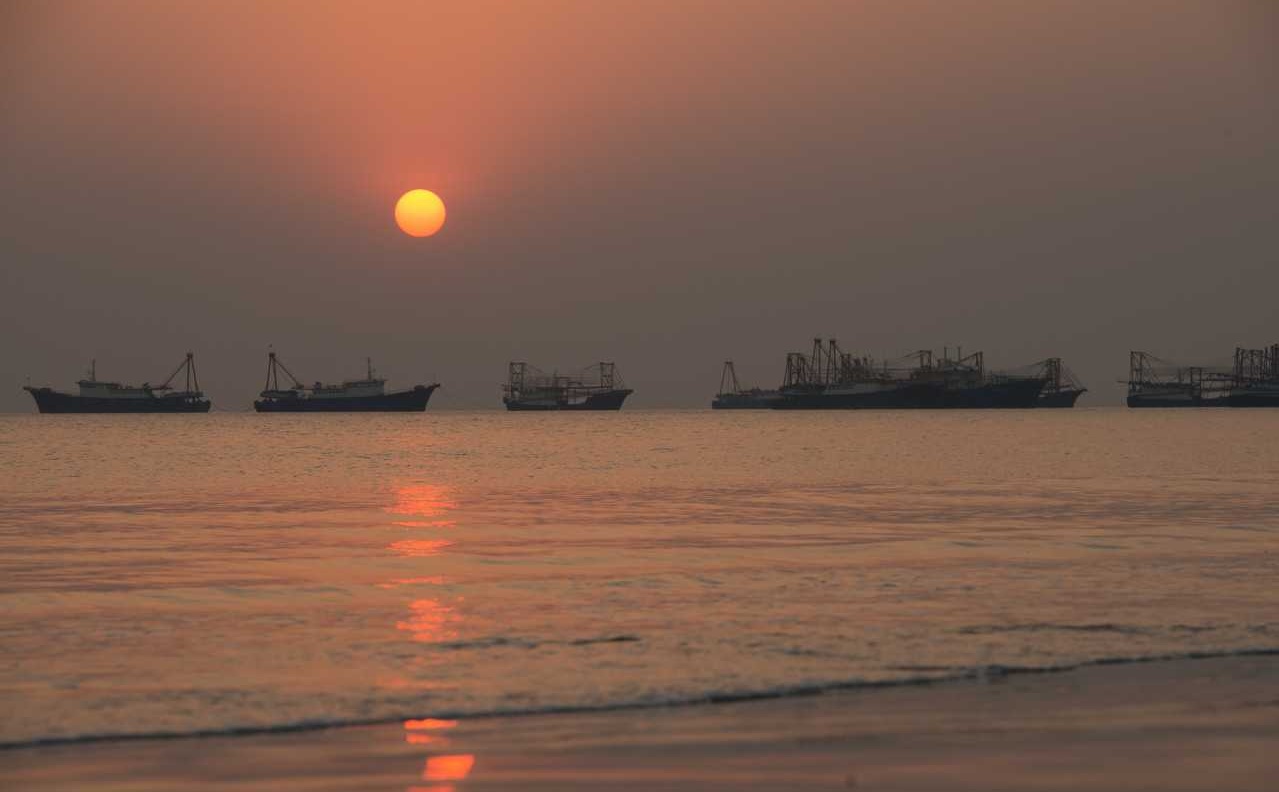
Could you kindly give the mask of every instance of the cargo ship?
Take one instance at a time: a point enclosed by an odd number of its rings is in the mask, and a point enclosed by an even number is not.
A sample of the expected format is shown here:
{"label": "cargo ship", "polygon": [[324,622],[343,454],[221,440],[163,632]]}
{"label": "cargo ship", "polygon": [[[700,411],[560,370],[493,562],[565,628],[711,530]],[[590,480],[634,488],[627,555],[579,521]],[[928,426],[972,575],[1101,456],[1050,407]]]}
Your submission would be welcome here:
{"label": "cargo ship", "polygon": [[[199,389],[193,354],[188,352],[184,360],[161,385],[152,386],[148,383],[136,386],[100,380],[96,376],[96,361],[92,362],[87,378],[78,380],[79,394],[56,391],[48,387],[24,387],[32,396],[40,413],[207,413],[212,404]],[[183,390],[175,389],[172,384],[179,374],[185,374]]]}
{"label": "cargo ship", "polygon": [[[422,412],[439,384],[417,385],[407,390],[387,392],[385,388],[386,380],[376,376],[370,359],[366,360],[367,368],[366,377],[332,385],[316,382],[310,386],[303,385],[276,356],[275,351],[268,354],[267,378],[265,386],[254,406],[257,412]],[[280,373],[287,375],[290,386],[280,387]]]}
{"label": "cargo ship", "polygon": [[842,351],[833,338],[825,344],[817,337],[809,354],[794,352],[787,355],[785,378],[777,399],[769,405],[775,409],[987,409],[1035,407],[1046,382],[1042,375],[1023,375],[989,372],[985,369],[983,352],[978,352],[965,356],[960,349],[952,359],[946,349],[939,358],[930,350],[921,350],[896,361],[877,362],[869,357],[857,357]]}
{"label": "cargo ship", "polygon": [[1130,351],[1130,372],[1128,384],[1127,405],[1132,408],[1226,407],[1238,408],[1279,407],[1279,343],[1269,347],[1254,349],[1236,348],[1232,367],[1181,366],[1143,351]]}
{"label": "cargo ship", "polygon": [[1070,369],[1064,366],[1060,358],[1049,358],[1036,365],[1041,368],[1045,384],[1036,406],[1046,408],[1073,408],[1080,396],[1088,391]]}
{"label": "cargo ship", "polygon": [[743,388],[739,385],[733,361],[728,359],[723,366],[719,390],[711,403],[712,409],[768,409],[779,396],[778,390],[767,390],[757,387]]}
{"label": "cargo ship", "polygon": [[503,387],[503,402],[508,411],[590,410],[595,411],[620,410],[625,400],[634,390],[625,387],[612,362],[600,362],[593,378],[585,371],[573,376],[564,376],[557,373],[547,374],[521,360],[508,364],[508,381]]}

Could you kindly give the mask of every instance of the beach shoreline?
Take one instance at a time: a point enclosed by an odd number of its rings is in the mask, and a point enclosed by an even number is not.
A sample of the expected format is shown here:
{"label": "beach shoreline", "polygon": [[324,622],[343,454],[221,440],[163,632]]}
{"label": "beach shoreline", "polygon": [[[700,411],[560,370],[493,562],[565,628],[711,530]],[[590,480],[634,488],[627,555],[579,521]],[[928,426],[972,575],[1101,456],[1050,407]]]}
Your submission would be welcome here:
{"label": "beach shoreline", "polygon": [[1267,789],[1279,772],[1279,753],[1268,749],[1279,735],[1279,657],[1270,654],[1088,666],[1054,673],[995,675],[929,684],[856,689],[739,702],[605,711],[447,720],[423,719],[390,724],[264,734],[90,742],[13,748],[0,752],[0,776],[11,789],[207,790],[270,789],[299,790],[393,789],[423,792],[506,789],[747,789],[1237,789]]}

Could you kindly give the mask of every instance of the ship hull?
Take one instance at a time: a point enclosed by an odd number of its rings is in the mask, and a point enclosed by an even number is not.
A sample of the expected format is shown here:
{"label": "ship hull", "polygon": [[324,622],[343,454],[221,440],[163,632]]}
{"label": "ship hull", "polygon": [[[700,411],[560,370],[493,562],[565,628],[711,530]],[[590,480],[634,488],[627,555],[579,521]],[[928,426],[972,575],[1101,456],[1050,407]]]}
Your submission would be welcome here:
{"label": "ship hull", "polygon": [[940,408],[977,409],[1019,409],[1032,408],[1037,406],[1045,381],[1037,379],[1017,379],[992,383],[976,387],[949,389],[945,390]]}
{"label": "ship hull", "polygon": [[906,386],[892,390],[862,393],[830,392],[819,390],[808,390],[784,392],[769,406],[775,409],[915,409],[933,406],[934,395],[927,392],[932,389],[910,386]]}
{"label": "ship hull", "polygon": [[712,409],[721,410],[751,410],[770,409],[780,397],[775,391],[771,393],[730,393],[720,394],[715,397],[711,404]]}
{"label": "ship hull", "polygon": [[1172,398],[1161,396],[1129,395],[1126,400],[1128,408],[1151,409],[1196,408],[1225,407],[1229,405],[1226,398],[1213,398],[1207,399],[1190,397],[1178,398]]}
{"label": "ship hull", "polygon": [[87,397],[55,391],[50,388],[26,388],[35,401],[40,413],[53,414],[159,414],[182,413],[207,413],[212,406],[208,399],[169,396],[145,398],[111,398]]}
{"label": "ship hull", "polygon": [[771,406],[776,409],[1019,409],[1035,407],[1044,383],[1036,378],[992,383],[969,387],[945,387],[939,384],[903,382],[899,387],[862,392],[833,392],[818,390],[784,392]]}
{"label": "ship hull", "polygon": [[327,398],[321,397],[286,399],[265,398],[253,402],[256,412],[288,412],[292,413],[307,412],[423,412],[438,385],[423,386],[419,385],[410,390],[372,396]]}
{"label": "ship hull", "polygon": [[1130,394],[1127,398],[1127,407],[1134,408],[1270,408],[1279,407],[1279,390],[1256,388],[1237,388],[1223,395],[1214,395],[1206,398],[1188,393],[1178,393]]}
{"label": "ship hull", "polygon": [[1080,396],[1084,393],[1086,389],[1065,389],[1051,392],[1046,391],[1041,394],[1036,406],[1042,408],[1073,408]]}
{"label": "ship hull", "polygon": [[589,395],[580,402],[529,401],[507,398],[503,400],[508,411],[615,411],[620,410],[625,400],[633,391],[629,389],[617,389]]}
{"label": "ship hull", "polygon": [[1279,407],[1279,390],[1259,389],[1238,389],[1231,392],[1226,398],[1226,406],[1234,408],[1254,408]]}

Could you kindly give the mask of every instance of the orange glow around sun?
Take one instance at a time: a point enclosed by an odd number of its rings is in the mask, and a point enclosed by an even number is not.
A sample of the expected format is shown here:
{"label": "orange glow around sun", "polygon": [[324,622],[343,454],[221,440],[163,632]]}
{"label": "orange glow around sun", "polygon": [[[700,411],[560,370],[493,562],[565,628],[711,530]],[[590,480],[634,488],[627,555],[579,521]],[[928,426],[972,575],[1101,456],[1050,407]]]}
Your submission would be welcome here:
{"label": "orange glow around sun", "polygon": [[415,189],[403,194],[396,203],[394,214],[397,224],[404,233],[416,237],[428,237],[438,232],[445,222],[446,216],[445,205],[439,196],[429,190]]}

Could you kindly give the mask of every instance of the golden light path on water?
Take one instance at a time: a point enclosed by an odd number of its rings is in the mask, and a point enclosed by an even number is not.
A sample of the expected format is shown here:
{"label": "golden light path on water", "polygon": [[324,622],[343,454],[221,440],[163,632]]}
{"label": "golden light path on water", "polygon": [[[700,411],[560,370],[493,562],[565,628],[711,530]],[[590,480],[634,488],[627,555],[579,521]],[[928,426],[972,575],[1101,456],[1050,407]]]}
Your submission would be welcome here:
{"label": "golden light path on water", "polygon": [[[0,417],[0,437],[27,475],[0,479],[0,626],[10,658],[3,680],[15,701],[0,718],[0,742],[140,731],[169,733],[386,719],[401,723],[395,750],[416,752],[417,769],[403,786],[462,788],[493,771],[445,724],[479,714],[614,707],[783,691],[792,686],[939,678],[990,666],[1053,667],[1077,662],[1279,646],[1273,603],[1279,450],[1267,438],[1279,430],[1279,415],[1160,415],[1080,410],[993,415],[624,413],[561,419],[485,413],[328,417],[321,430],[313,421],[222,414],[147,423],[145,417],[42,421],[40,416]],[[110,462],[144,435],[147,450],[125,468]]]}

